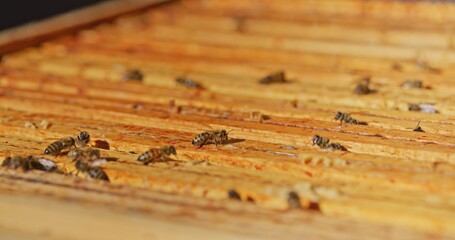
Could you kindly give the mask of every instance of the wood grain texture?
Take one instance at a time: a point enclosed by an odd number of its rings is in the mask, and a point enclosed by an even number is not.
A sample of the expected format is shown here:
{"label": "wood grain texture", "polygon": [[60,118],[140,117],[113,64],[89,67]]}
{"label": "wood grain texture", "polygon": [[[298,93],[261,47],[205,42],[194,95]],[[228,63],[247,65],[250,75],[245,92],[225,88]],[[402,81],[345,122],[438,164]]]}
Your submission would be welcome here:
{"label": "wood grain texture", "polygon": [[[41,45],[5,55],[0,66],[0,108],[1,158],[8,150],[14,155],[40,155],[52,139],[78,134],[78,129],[90,132],[93,145],[101,141],[108,143],[110,149],[101,149],[101,156],[119,159],[102,165],[112,183],[102,183],[78,177],[0,169],[0,209],[10,218],[0,217],[0,235],[26,239],[44,237],[59,239],[115,239],[134,238],[199,239],[207,237],[225,239],[274,239],[284,236],[288,239],[385,239],[455,239],[455,168],[454,81],[453,35],[451,26],[430,28],[431,24],[451,23],[454,4],[437,2],[363,1],[255,1],[183,0],[131,15],[46,42]],[[229,142],[221,146],[207,145],[200,148],[191,145],[191,140],[209,124],[210,128],[232,130]],[[173,144],[179,153],[172,160],[144,165],[136,160],[139,154],[151,148]],[[347,151],[323,150],[309,144],[316,133],[346,147]],[[285,71],[288,83],[260,86],[258,79],[280,70]],[[371,76],[371,88],[378,91],[361,97],[353,93],[356,85],[363,76]],[[348,112],[368,125],[341,124],[333,120],[336,111]],[[186,76],[202,84],[205,89],[194,90],[176,85],[175,77]],[[437,114],[407,111],[410,103],[433,103]],[[123,76],[128,69],[139,69],[144,75],[142,82],[124,81]],[[400,84],[407,79],[421,79],[424,85],[422,89],[403,89]],[[75,166],[66,156],[50,157],[69,173]],[[299,195],[302,209],[289,209],[288,195],[292,191]],[[239,193],[241,201],[229,199],[227,194],[233,188]],[[40,223],[35,225],[19,225],[23,217]],[[259,112],[268,117],[259,122],[251,112]],[[38,124],[44,119],[52,125],[46,130]],[[418,121],[425,132],[412,132]],[[35,123],[37,129],[25,128],[25,122]],[[390,11],[384,13],[385,6],[391,6]]]}

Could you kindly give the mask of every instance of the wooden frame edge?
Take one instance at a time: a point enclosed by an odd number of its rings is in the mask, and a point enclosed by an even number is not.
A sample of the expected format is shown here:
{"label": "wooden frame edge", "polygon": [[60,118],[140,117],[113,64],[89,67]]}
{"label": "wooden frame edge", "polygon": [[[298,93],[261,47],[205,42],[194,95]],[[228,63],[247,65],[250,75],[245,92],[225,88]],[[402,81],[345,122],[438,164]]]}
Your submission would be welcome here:
{"label": "wooden frame edge", "polygon": [[112,1],[103,2],[93,5],[68,12],[46,19],[37,22],[33,22],[13,28],[5,30],[0,32],[0,56],[8,52],[36,44],[48,39],[62,34],[69,33],[99,22],[111,19],[119,15],[142,9],[150,6],[167,2],[173,0],[110,0]]}

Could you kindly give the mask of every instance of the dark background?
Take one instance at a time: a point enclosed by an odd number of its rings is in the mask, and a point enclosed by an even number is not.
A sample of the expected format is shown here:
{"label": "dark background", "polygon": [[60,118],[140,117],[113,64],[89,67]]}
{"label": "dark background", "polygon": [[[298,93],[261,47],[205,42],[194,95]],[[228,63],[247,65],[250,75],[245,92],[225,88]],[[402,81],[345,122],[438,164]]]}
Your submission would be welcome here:
{"label": "dark background", "polygon": [[3,3],[0,3],[0,31],[4,29],[19,25],[36,20],[43,19],[52,16],[77,8],[90,5],[95,3],[105,1],[103,0],[12,0],[8,1],[4,0]]}

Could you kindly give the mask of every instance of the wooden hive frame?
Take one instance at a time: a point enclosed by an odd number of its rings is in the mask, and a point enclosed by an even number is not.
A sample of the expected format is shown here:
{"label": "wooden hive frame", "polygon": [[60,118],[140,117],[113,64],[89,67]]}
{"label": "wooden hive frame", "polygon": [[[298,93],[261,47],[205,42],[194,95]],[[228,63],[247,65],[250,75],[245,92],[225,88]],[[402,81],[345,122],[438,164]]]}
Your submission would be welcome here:
{"label": "wooden hive frame", "polygon": [[[455,235],[454,221],[455,155],[452,151],[455,141],[454,110],[451,96],[454,90],[452,18],[453,4],[440,2],[362,1],[335,1],[287,0],[288,4],[272,0],[256,1],[184,0],[171,2],[47,41],[39,45],[4,55],[0,66],[1,132],[0,157],[8,151],[15,155],[40,155],[52,139],[78,134],[78,129],[90,132],[93,146],[106,141],[110,149],[101,149],[101,155],[118,159],[102,166],[112,182],[107,183],[69,176],[32,171],[0,170],[0,204],[5,217],[0,217],[0,235],[18,238],[50,238],[98,239],[151,238],[186,239],[217,238],[273,239],[284,236],[289,239],[314,238],[385,239],[452,239]],[[233,130],[229,135],[231,140],[221,146],[207,145],[200,148],[191,145],[191,140],[206,128]],[[150,147],[175,145],[178,155],[174,160],[155,162],[145,166],[135,159]],[[324,150],[309,144],[316,133],[346,147],[347,151]],[[284,69],[288,84],[258,85],[260,77]],[[353,93],[356,83],[364,76],[371,76],[371,86],[378,92],[360,96]],[[333,120],[336,111],[348,112],[368,125],[341,124]],[[187,89],[174,83],[177,76],[186,76],[201,83],[206,89]],[[432,103],[437,110],[437,114],[408,111],[408,103]],[[143,82],[123,81],[123,74],[130,69],[139,69],[144,75]],[[405,90],[400,84],[407,79],[422,79],[425,88]],[[50,157],[69,173],[75,166],[66,156]],[[298,193],[301,209],[289,209],[289,192]],[[241,201],[229,199],[227,192],[234,189],[239,193]],[[44,130],[39,124],[43,119],[52,124]],[[412,132],[418,121],[425,132]],[[268,116],[260,122],[253,112]],[[24,127],[25,122],[35,124],[36,129]],[[25,218],[36,224],[20,224]]]}

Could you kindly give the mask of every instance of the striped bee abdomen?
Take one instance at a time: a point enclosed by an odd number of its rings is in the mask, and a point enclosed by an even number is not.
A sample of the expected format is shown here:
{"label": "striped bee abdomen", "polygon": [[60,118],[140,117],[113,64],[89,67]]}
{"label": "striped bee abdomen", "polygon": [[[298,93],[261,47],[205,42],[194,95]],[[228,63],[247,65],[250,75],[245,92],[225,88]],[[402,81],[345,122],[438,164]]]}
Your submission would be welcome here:
{"label": "striped bee abdomen", "polygon": [[51,154],[57,155],[58,154],[62,151],[64,147],[64,143],[61,141],[59,140],[52,143],[45,149],[44,154],[50,155]]}
{"label": "striped bee abdomen", "polygon": [[151,160],[150,151],[145,151],[147,152],[142,153],[138,158],[137,160],[144,163],[145,165],[149,163],[150,161],[149,162],[150,158]]}
{"label": "striped bee abdomen", "polygon": [[49,154],[57,155],[64,149],[71,148],[75,143],[75,139],[72,137],[64,137],[66,138],[62,138],[52,143],[45,149],[44,154],[51,155]]}
{"label": "striped bee abdomen", "polygon": [[152,148],[140,155],[137,160],[141,162],[143,162],[144,165],[146,165],[153,161],[163,158],[164,155],[160,148],[158,149]]}
{"label": "striped bee abdomen", "polygon": [[87,173],[90,178],[102,180],[107,181],[109,181],[109,179],[107,175],[101,168],[97,167],[92,167],[88,169]]}
{"label": "striped bee abdomen", "polygon": [[192,140],[192,145],[198,146],[201,147],[206,144],[211,143],[214,139],[215,136],[214,133],[210,132],[203,132],[198,135]]}
{"label": "striped bee abdomen", "polygon": [[336,114],[334,119],[337,120],[338,120],[342,123],[345,122],[343,123],[355,124],[359,124],[359,123],[356,119],[352,118],[350,114],[349,113],[345,113],[338,111]]}

